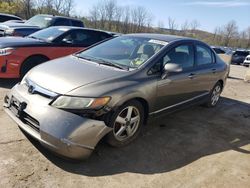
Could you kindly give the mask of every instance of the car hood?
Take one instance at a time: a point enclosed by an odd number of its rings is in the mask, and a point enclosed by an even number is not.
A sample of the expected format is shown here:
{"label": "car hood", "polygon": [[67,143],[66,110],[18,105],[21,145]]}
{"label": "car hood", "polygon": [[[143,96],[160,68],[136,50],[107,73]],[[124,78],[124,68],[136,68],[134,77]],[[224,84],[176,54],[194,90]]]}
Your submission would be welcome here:
{"label": "car hood", "polygon": [[39,28],[38,26],[30,25],[31,24],[19,23],[10,22],[8,23],[4,23],[0,24],[0,29],[3,30],[11,28]]}
{"label": "car hood", "polygon": [[46,42],[41,40],[25,37],[24,38],[22,37],[0,37],[0,48],[13,47],[20,47],[35,46],[39,45],[46,44]]}
{"label": "car hood", "polygon": [[50,91],[60,94],[66,94],[69,92],[82,86],[84,86],[103,80],[124,75],[130,72],[126,71],[112,67],[103,65],[81,59],[80,59],[72,55],[62,58],[61,58],[44,63],[38,66],[33,69],[27,74],[26,78],[34,83],[39,86]]}

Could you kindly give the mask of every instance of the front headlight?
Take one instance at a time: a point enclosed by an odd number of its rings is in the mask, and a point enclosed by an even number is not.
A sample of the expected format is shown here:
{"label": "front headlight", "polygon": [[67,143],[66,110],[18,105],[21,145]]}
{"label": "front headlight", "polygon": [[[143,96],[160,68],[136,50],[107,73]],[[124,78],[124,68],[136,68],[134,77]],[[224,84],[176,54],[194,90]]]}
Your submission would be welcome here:
{"label": "front headlight", "polygon": [[85,109],[99,109],[104,106],[109,102],[111,98],[110,97],[92,98],[75,97],[71,96],[61,96],[57,98],[51,105],[57,108],[66,109],[78,110]]}
{"label": "front headlight", "polygon": [[14,29],[7,29],[6,31],[5,29],[5,34],[10,35],[14,33]]}
{"label": "front headlight", "polygon": [[4,49],[0,49],[0,56],[3,56],[11,54],[15,49],[13,48],[2,48]]}

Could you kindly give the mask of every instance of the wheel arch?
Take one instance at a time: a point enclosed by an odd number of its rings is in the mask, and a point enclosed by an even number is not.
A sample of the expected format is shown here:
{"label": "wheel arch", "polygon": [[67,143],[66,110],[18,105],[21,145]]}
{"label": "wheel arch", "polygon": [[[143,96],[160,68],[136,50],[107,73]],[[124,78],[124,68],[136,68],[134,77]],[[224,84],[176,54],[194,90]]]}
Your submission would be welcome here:
{"label": "wheel arch", "polygon": [[131,101],[137,101],[142,104],[144,111],[144,125],[148,124],[147,123],[148,118],[149,114],[149,104],[147,100],[145,98],[141,97],[132,97],[128,99],[120,103],[118,103],[120,104],[116,106],[114,110],[118,109],[121,106]]}
{"label": "wheel arch", "polygon": [[49,61],[51,59],[45,55],[41,54],[34,54],[32,55],[31,55],[24,59],[20,67],[19,72],[20,77],[21,75],[21,73],[24,67],[24,65],[25,67],[28,61],[29,60],[33,58],[42,58],[47,60],[45,61]]}
{"label": "wheel arch", "polygon": [[224,86],[224,82],[222,79],[218,80],[217,84],[218,83],[220,83],[222,87],[223,90]]}

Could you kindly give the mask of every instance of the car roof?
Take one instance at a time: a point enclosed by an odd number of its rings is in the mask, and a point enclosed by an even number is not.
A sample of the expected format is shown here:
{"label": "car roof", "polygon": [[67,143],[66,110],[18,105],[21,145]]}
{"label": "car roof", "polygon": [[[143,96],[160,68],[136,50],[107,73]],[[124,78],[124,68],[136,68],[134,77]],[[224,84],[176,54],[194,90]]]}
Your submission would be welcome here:
{"label": "car roof", "polygon": [[21,20],[23,19],[19,17],[14,15],[4,13],[0,13],[0,16],[6,16],[16,18]]}
{"label": "car roof", "polygon": [[78,29],[92,31],[102,32],[108,34],[112,36],[113,36],[115,35],[111,32],[103,30],[95,29],[91,28],[87,28],[72,26],[53,26],[51,27],[50,27],[47,29],[52,28],[67,29],[69,30]]}
{"label": "car roof", "polygon": [[63,16],[54,15],[44,14],[39,14],[36,16],[44,16],[54,18],[61,18],[73,20],[80,21],[82,21],[76,18],[74,18]]}
{"label": "car roof", "polygon": [[171,35],[160,34],[150,33],[136,33],[134,34],[127,34],[127,36],[141,37],[154,39],[156,40],[160,40],[168,42],[184,39],[189,40],[198,41],[198,40],[191,38],[181,36]]}

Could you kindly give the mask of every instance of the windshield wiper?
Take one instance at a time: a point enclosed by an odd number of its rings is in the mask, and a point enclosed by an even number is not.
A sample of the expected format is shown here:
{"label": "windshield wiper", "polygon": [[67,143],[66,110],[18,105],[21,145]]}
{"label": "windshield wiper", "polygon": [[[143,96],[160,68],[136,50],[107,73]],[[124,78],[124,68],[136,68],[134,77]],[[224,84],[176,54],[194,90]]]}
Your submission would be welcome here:
{"label": "windshield wiper", "polygon": [[96,58],[97,62],[98,60],[100,64],[104,65],[111,66],[124,70],[129,70],[129,68],[115,63],[101,59]]}
{"label": "windshield wiper", "polygon": [[[85,56],[81,56],[78,54],[74,54],[75,57],[86,60],[91,61],[92,61],[92,63],[94,58]],[[95,63],[99,63],[98,64],[100,63],[94,61]]]}
{"label": "windshield wiper", "polygon": [[106,60],[94,57],[86,56],[81,56],[76,54],[75,56],[79,58],[84,59],[89,61],[93,61],[99,64],[110,66],[111,66],[124,70],[129,70],[129,68],[115,63],[108,61],[106,61]]}

